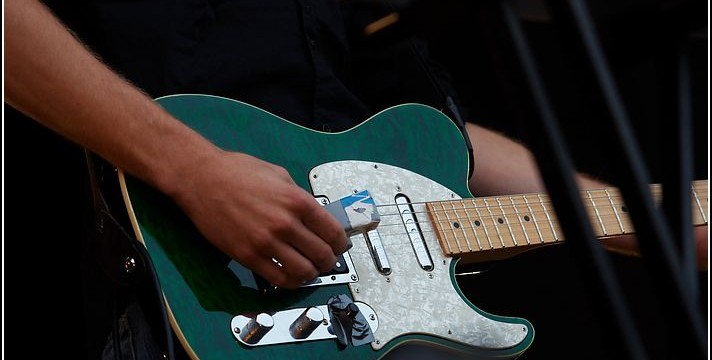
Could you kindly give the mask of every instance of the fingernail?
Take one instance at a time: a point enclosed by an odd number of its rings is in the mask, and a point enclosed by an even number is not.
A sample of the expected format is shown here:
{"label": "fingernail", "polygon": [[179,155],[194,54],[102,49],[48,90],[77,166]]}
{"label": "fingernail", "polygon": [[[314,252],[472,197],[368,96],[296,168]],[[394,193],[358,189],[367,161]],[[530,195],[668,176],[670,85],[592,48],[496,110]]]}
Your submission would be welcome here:
{"label": "fingernail", "polygon": [[353,243],[351,239],[349,238],[347,238],[346,250],[345,248],[344,252],[348,251],[353,247]]}

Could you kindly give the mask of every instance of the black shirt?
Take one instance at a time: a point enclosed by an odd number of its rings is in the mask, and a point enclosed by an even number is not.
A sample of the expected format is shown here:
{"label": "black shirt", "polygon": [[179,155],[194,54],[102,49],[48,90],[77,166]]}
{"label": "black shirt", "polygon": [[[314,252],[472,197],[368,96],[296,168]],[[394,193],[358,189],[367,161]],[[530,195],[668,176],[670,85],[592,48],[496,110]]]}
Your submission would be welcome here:
{"label": "black shirt", "polygon": [[336,131],[347,129],[387,106],[407,101],[424,103],[443,108],[441,88],[449,88],[441,72],[437,72],[438,84],[432,83],[413,47],[423,51],[422,43],[415,43],[413,39],[399,39],[386,45],[373,46],[362,33],[363,26],[389,11],[379,5],[344,5],[336,1],[298,0],[221,0],[145,1],[87,0],[80,10],[66,8],[66,2],[57,1],[53,8],[103,60],[153,97],[181,93],[200,93],[224,96],[254,105],[289,120],[317,130]]}

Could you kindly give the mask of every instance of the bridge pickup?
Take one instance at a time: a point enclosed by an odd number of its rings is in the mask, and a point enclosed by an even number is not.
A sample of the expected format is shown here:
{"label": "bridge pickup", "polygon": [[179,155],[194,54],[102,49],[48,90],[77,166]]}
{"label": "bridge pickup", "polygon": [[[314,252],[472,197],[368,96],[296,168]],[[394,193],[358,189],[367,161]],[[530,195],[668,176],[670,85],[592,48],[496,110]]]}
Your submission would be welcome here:
{"label": "bridge pickup", "polygon": [[433,270],[434,266],[414,210],[410,200],[406,195],[400,193],[395,196],[395,201],[398,207],[403,223],[405,227],[414,252],[421,268],[427,271]]}

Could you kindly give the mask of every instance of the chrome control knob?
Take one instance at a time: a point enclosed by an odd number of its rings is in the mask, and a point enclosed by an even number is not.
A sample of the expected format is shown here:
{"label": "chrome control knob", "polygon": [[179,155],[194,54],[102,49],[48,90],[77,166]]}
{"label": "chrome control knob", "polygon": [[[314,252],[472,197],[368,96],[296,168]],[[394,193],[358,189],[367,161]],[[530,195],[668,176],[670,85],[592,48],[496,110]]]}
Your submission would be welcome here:
{"label": "chrome control knob", "polygon": [[254,318],[249,321],[240,332],[240,338],[246,343],[250,344],[254,344],[258,343],[263,336],[272,329],[274,325],[274,321],[271,315],[264,313],[260,313]]}
{"label": "chrome control knob", "polygon": [[308,337],[324,320],[324,315],[322,311],[315,307],[309,307],[303,311],[299,317],[290,325],[289,330],[291,336],[295,339],[303,339]]}

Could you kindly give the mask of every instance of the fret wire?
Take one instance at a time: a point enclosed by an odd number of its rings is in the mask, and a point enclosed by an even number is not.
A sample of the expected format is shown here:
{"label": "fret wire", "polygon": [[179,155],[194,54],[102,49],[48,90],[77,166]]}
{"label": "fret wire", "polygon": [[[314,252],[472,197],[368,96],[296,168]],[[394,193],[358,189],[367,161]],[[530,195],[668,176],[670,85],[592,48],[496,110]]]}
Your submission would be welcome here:
{"label": "fret wire", "polygon": [[503,243],[503,239],[499,230],[499,227],[497,226],[497,222],[494,217],[494,215],[492,211],[490,206],[487,203],[487,199],[485,198],[484,197],[483,201],[493,222],[496,232],[500,240],[500,242],[503,248],[507,246]]}
{"label": "fret wire", "polygon": [[604,189],[605,192],[613,210],[618,223],[620,227],[622,233],[625,235],[626,231],[620,217],[616,207],[610,194],[608,190],[609,189]]}
{"label": "fret wire", "polygon": [[526,196],[527,195],[522,195],[522,199],[523,198],[526,205],[530,212],[535,225],[536,230],[540,239],[540,243],[544,243],[544,240],[537,221],[533,210],[530,205]]}
{"label": "fret wire", "polygon": [[[478,215],[478,216],[481,220],[481,224],[488,242],[490,246],[490,249],[494,249],[491,239],[489,235],[489,230],[488,232],[486,225],[485,227],[484,219],[481,214],[478,206],[475,206],[475,209]],[[473,204],[474,202],[476,200],[473,200]],[[486,201],[485,204],[486,206]]]}
{"label": "fret wire", "polygon": [[607,235],[607,232],[599,213],[598,209],[591,195],[591,191],[586,191],[586,192],[591,203],[592,207],[595,212],[596,216],[597,217],[601,228],[604,235]]}
{"label": "fret wire", "polygon": [[444,206],[444,202],[440,202],[441,207],[445,216],[447,220],[448,226],[451,232],[455,239],[456,245],[459,252],[460,253],[464,252],[463,251],[458,240],[457,235],[453,229],[452,231],[452,221],[449,216]]}
{"label": "fret wire", "polygon": [[699,198],[693,186],[692,191],[693,194],[699,210],[703,219],[704,223],[706,223],[708,222]]}
{"label": "fret wire", "polygon": [[[438,211],[432,211],[432,213],[435,217],[434,221],[438,223],[436,227],[434,223],[433,229],[434,228],[442,227],[442,220],[440,220],[440,212]],[[447,250],[448,254],[452,254],[452,245],[450,245],[450,241],[448,240],[446,235],[441,232],[436,232],[436,234],[440,233],[442,237],[441,237],[444,241],[445,239],[445,244],[447,244]],[[388,225],[382,224],[378,226],[381,227],[390,226]],[[383,215],[380,216],[383,217]],[[421,230],[422,232],[422,227]]]}
{"label": "fret wire", "polygon": [[547,209],[544,203],[540,194],[537,194],[537,196],[543,209],[551,229],[554,236],[555,241],[559,241],[558,236],[553,226],[553,224],[551,218]]}
{"label": "fret wire", "polygon": [[[444,211],[442,211],[445,215],[446,220],[447,218],[448,227],[450,223],[450,217],[447,215],[447,211],[445,211],[445,205],[441,200],[440,204],[440,208]],[[453,254],[452,247],[450,243],[450,238],[446,235],[444,235],[447,243],[447,246],[450,250],[450,254]],[[457,234],[456,236],[454,232],[452,236],[455,236],[455,245],[457,245],[457,248],[460,253],[462,253],[462,248],[460,248],[460,244],[457,241]],[[442,227],[442,222],[439,222],[440,226]]]}
{"label": "fret wire", "polygon": [[527,231],[524,225],[524,222],[521,221],[522,218],[512,197],[508,195],[511,204],[515,211],[515,214],[520,221],[519,222],[525,237],[527,244],[531,244],[530,240],[528,236]]}
{"label": "fret wire", "polygon": [[[463,235],[466,241],[467,246],[469,251],[472,252],[472,247],[465,230],[465,226],[461,225],[461,229],[463,233]],[[455,211],[456,216],[460,219],[461,219],[456,210],[454,200],[452,203],[451,201],[451,206]],[[459,199],[460,202],[462,205],[463,210],[465,207],[462,199]]]}
{"label": "fret wire", "polygon": [[514,246],[518,246],[518,244],[513,233],[510,225],[509,220],[506,215],[506,213],[498,197],[497,196],[496,200],[500,209],[502,213],[509,232],[513,242]]}
{"label": "fret wire", "polygon": [[[470,216],[468,211],[465,210],[465,214],[468,221],[472,227],[472,230],[476,240],[479,250],[483,249],[480,242],[479,237],[476,230],[476,226],[472,220]],[[463,209],[466,209],[466,207],[463,199],[460,200],[463,206]],[[468,243],[469,245],[469,240]]]}

